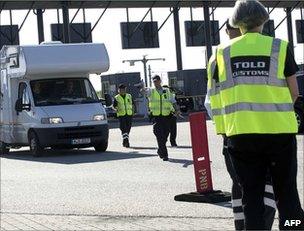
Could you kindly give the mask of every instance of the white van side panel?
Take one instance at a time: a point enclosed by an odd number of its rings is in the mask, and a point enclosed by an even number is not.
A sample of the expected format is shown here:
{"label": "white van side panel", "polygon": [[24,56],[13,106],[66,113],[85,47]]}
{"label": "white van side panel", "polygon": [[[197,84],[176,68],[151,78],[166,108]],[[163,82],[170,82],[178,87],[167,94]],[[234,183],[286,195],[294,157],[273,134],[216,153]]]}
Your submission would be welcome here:
{"label": "white van side panel", "polygon": [[1,69],[0,84],[0,140],[2,141],[7,140],[7,131],[9,128],[8,124],[9,120],[8,117],[8,113],[4,113],[7,112],[9,110],[8,107],[8,103],[6,99],[8,93],[7,92],[7,82],[6,69]]}
{"label": "white van side panel", "polygon": [[70,77],[73,73],[76,75],[80,73],[84,74],[93,73],[101,73],[107,71],[109,68],[109,59],[107,51],[104,44],[92,43],[86,44],[54,44],[50,45],[28,46],[22,46],[21,51],[26,61],[26,78],[33,79],[55,75],[60,76],[64,76],[68,74]]}

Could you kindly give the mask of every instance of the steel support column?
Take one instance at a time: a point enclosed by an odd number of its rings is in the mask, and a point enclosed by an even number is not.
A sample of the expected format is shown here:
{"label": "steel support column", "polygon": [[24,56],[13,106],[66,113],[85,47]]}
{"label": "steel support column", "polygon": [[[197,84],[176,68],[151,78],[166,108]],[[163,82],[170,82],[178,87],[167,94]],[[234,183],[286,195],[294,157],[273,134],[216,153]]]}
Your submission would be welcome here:
{"label": "steel support column", "polygon": [[292,20],[292,12],[291,8],[286,8],[287,24],[288,39],[289,41],[291,51],[294,56],[294,44],[293,37]]}
{"label": "steel support column", "polygon": [[204,14],[205,32],[205,39],[206,45],[207,57],[206,64],[210,58],[212,54],[211,34],[210,25],[210,21],[209,14],[210,16],[209,7],[209,2],[204,2]]}
{"label": "steel support column", "polygon": [[68,2],[63,2],[62,5],[62,9],[63,25],[63,39],[64,43],[70,43],[70,34],[69,17],[69,13]]}
{"label": "steel support column", "polygon": [[182,62],[182,56],[181,45],[180,32],[179,15],[179,9],[178,7],[174,7],[173,10],[174,20],[175,38],[176,53],[177,65],[177,70],[181,70],[183,69]]}
{"label": "steel support column", "polygon": [[151,67],[152,66],[148,65],[148,71],[149,83],[149,87],[152,87],[152,72]]}
{"label": "steel support column", "polygon": [[144,69],[144,73],[145,87],[148,87],[147,70],[147,63],[148,59],[147,61],[146,56],[145,54],[143,57],[142,63],[143,62]]}
{"label": "steel support column", "polygon": [[13,21],[12,10],[9,10],[10,22],[10,42],[12,46],[14,42],[13,36],[13,32],[12,29]]}
{"label": "steel support column", "polygon": [[37,15],[37,20],[38,36],[39,44],[44,41],[44,28],[43,17],[43,13],[42,9],[37,9],[36,13]]}

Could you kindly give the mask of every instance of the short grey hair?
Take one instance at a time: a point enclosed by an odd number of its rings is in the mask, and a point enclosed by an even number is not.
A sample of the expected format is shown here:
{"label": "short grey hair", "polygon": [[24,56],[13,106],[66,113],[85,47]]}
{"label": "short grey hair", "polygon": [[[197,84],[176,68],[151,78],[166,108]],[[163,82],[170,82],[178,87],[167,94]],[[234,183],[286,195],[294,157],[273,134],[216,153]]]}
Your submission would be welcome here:
{"label": "short grey hair", "polygon": [[233,14],[229,21],[232,26],[235,27],[242,28],[246,30],[250,30],[263,25],[269,20],[269,15],[264,6],[259,1],[255,0],[238,0],[235,5]]}

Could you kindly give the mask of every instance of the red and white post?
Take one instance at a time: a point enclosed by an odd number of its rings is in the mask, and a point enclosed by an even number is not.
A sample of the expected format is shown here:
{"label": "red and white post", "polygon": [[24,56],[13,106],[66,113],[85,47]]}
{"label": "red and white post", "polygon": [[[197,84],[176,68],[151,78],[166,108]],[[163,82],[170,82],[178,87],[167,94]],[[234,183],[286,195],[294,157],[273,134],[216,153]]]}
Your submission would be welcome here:
{"label": "red and white post", "polygon": [[208,142],[207,128],[206,123],[206,113],[201,112],[189,114],[191,136],[194,170],[196,184],[196,188],[197,192],[185,194],[178,195],[173,198],[177,201],[202,202],[207,203],[216,203],[230,201],[231,197],[230,193],[223,192],[219,190],[213,190],[212,178],[210,162]]}

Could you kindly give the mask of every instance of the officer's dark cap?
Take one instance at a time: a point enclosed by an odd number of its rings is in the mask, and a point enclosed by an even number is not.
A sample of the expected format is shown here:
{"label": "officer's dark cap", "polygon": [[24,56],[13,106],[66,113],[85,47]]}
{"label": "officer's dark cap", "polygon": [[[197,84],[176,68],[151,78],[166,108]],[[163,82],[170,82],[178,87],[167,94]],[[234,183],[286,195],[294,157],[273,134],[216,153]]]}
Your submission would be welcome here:
{"label": "officer's dark cap", "polygon": [[160,76],[159,75],[155,75],[152,79],[154,81],[156,81],[159,80],[157,81],[161,80]]}
{"label": "officer's dark cap", "polygon": [[120,89],[125,89],[126,87],[126,85],[122,84],[121,84],[117,87]]}

